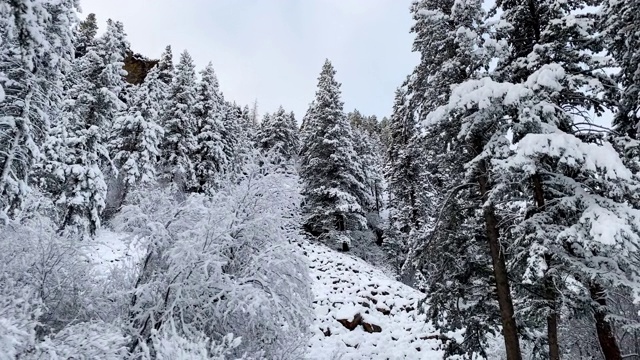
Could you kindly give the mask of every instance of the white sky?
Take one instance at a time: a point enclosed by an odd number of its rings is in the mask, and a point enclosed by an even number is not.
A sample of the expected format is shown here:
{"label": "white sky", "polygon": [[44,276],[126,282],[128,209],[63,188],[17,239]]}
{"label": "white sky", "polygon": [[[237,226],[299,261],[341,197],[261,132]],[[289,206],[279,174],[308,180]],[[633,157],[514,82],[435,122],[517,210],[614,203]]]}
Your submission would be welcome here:
{"label": "white sky", "polygon": [[158,58],[166,45],[172,45],[175,63],[183,49],[189,50],[200,70],[207,62],[212,61],[226,98],[242,105],[251,105],[257,98],[260,113],[275,111],[279,105],[295,112],[299,121],[304,114],[308,104],[314,97],[317,78],[325,58],[330,58],[337,71],[337,80],[341,83],[346,112],[355,108],[364,114],[382,116],[390,115],[395,90],[418,62],[418,55],[410,51],[413,37],[409,32],[412,22],[409,10],[411,0],[81,0],[83,16],[94,11],[102,29],[108,18],[122,21],[134,51],[151,58]]}

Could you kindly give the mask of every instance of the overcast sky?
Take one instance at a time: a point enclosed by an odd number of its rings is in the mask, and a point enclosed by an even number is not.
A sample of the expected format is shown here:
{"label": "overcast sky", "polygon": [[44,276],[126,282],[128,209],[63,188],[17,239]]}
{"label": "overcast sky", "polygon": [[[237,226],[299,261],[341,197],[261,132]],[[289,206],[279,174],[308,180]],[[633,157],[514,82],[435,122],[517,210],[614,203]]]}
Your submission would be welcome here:
{"label": "overcast sky", "polygon": [[314,95],[318,76],[325,58],[330,58],[337,71],[337,80],[341,83],[346,112],[355,108],[365,114],[381,116],[390,115],[395,90],[418,62],[417,54],[411,52],[412,35],[408,32],[412,24],[409,8],[411,0],[81,0],[83,16],[94,11],[102,29],[108,17],[123,22],[133,50],[151,58],[158,58],[166,45],[172,45],[176,63],[180,52],[186,49],[191,53],[199,70],[212,60],[226,98],[244,105],[258,100],[260,113],[275,111],[281,105],[294,112],[300,121]]}

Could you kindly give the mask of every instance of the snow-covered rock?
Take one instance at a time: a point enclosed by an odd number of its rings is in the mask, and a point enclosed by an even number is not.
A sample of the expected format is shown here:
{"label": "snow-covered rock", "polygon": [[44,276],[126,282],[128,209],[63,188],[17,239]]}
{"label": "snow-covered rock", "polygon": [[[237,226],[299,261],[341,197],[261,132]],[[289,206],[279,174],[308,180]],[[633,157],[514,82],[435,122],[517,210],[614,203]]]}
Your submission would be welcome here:
{"label": "snow-covered rock", "polygon": [[311,262],[310,272],[313,281],[315,319],[311,330],[313,335],[309,345],[308,359],[318,360],[353,359],[442,359],[443,353],[440,349],[441,344],[438,334],[427,320],[425,315],[418,312],[418,301],[425,296],[418,291],[388,277],[382,272],[364,261],[343,253],[338,252],[321,245],[308,244],[306,250]]}

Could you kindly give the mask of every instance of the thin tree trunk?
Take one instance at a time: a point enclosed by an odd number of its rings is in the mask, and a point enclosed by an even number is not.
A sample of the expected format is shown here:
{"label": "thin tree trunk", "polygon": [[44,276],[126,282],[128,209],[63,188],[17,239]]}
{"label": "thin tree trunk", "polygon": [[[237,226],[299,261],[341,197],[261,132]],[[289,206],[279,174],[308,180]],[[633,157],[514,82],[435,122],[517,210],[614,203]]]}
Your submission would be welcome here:
{"label": "thin tree trunk", "polygon": [[597,334],[600,346],[605,359],[608,360],[621,360],[622,358],[621,352],[614,334],[611,324],[606,319],[607,314],[605,292],[601,285],[595,282],[591,282],[589,285],[590,294],[591,298],[597,305],[593,307],[594,312],[594,316]]}
{"label": "thin tree trunk", "polygon": [[11,167],[16,156],[21,138],[22,138],[22,131],[18,129],[15,135],[9,151],[7,153],[5,161],[2,167],[2,171],[0,175],[0,195],[4,192],[7,182],[8,184],[8,179]]}
{"label": "thin tree trunk", "polygon": [[[549,309],[550,311],[547,317],[547,334],[549,349],[549,360],[560,360],[560,354],[558,332],[558,320],[559,316],[556,307],[557,296],[553,281],[550,277],[545,274],[544,286],[545,290],[545,298],[549,304]],[[532,176],[535,203],[540,212],[545,207],[544,191],[541,176],[537,173]],[[551,256],[547,255],[545,257],[545,261],[547,265],[547,269],[551,269]]]}
{"label": "thin tree trunk", "polygon": [[[478,169],[480,173],[477,179],[482,197],[483,203],[483,213],[485,222],[486,232],[493,264],[494,275],[496,283],[496,288],[503,329],[502,328],[506,352],[507,360],[522,360],[517,328],[514,314],[514,310],[513,301],[511,295],[505,257],[501,246],[498,225],[498,221],[495,214],[495,209],[492,203],[487,203],[487,195],[490,190],[490,186],[487,174],[488,169],[485,161],[481,161]],[[474,140],[474,147],[477,153],[480,153],[482,149],[482,144],[480,139]]]}
{"label": "thin tree trunk", "polygon": [[547,300],[551,302],[549,315],[547,317],[547,334],[549,346],[549,360],[560,360],[560,354],[558,332],[558,320],[559,316],[556,310],[556,292],[549,285],[551,284],[545,284],[547,292]]}

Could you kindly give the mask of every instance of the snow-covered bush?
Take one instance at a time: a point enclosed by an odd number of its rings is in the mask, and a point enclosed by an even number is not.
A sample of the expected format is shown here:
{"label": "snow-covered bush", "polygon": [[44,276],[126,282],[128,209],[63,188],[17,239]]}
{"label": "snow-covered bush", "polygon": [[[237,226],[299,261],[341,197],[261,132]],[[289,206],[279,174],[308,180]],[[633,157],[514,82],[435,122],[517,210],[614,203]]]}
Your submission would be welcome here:
{"label": "snow-covered bush", "polygon": [[68,326],[59,331],[38,344],[36,355],[32,359],[84,359],[107,360],[118,360],[125,359],[127,354],[126,349],[127,340],[124,336],[120,328],[108,323],[97,321],[95,322],[86,322]]}
{"label": "snow-covered bush", "polygon": [[311,302],[307,264],[296,243],[300,241],[298,210],[297,177],[275,168],[255,165],[248,167],[241,181],[229,184],[213,196],[193,195],[183,201],[162,189],[134,195],[113,222],[117,230],[129,232],[146,243],[147,252],[140,262],[129,312],[130,334],[133,338],[129,348],[140,353],[150,344],[152,353],[161,351],[153,340],[155,330],[162,332],[166,326],[175,327],[176,336],[194,341],[190,334],[201,334],[216,342],[231,333],[242,338],[242,343],[231,352],[235,357],[247,354],[253,357],[282,358],[301,358],[306,338]]}
{"label": "snow-covered bush", "polygon": [[53,205],[45,200],[37,193],[32,193],[21,212],[16,213],[16,218],[0,225],[0,359],[65,359],[69,358],[104,359],[122,359],[127,342],[121,330],[115,325],[120,315],[104,286],[107,279],[99,279],[94,276],[93,267],[85,256],[85,244],[72,237],[59,234],[56,226],[46,215]]}
{"label": "snow-covered bush", "polygon": [[40,308],[35,296],[29,291],[28,287],[21,285],[10,279],[3,273],[0,278],[0,359],[13,359],[33,348],[36,342],[35,331],[37,324],[37,318],[40,312]]}
{"label": "snow-covered bush", "polygon": [[47,217],[31,214],[29,218],[24,218],[10,222],[0,230],[0,271],[6,280],[7,287],[12,282],[32,291],[42,306],[42,312],[38,318],[42,325],[39,332],[45,334],[49,331],[57,331],[68,324],[93,319],[96,311],[103,310],[108,301],[95,294],[94,290],[98,288],[93,276],[92,267],[84,256],[83,245],[74,238],[59,235],[56,228]]}
{"label": "snow-covered bush", "polygon": [[192,334],[188,337],[179,334],[173,321],[171,321],[168,326],[163,327],[160,332],[154,331],[151,338],[152,344],[152,349],[147,346],[143,346],[144,352],[142,356],[143,360],[151,359],[158,360],[224,360],[229,358],[231,352],[241,344],[241,338],[229,334],[223,337],[220,342],[213,341],[201,334]]}

